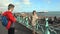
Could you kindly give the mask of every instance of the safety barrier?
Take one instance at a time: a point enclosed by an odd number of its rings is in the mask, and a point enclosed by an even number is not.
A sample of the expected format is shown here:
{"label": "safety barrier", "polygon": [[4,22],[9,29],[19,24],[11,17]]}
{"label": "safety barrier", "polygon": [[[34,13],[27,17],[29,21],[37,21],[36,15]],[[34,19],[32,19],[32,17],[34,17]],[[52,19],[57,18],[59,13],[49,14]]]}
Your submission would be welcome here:
{"label": "safety barrier", "polygon": [[[48,22],[48,18],[44,19],[46,20],[45,25],[39,24],[37,19],[36,24],[36,30],[34,31],[39,32],[40,32],[41,30],[42,34],[51,34],[51,32],[54,32],[56,34],[58,33],[50,26],[49,26]],[[18,16],[17,15],[17,20],[18,22],[23,24],[24,25],[28,28],[32,30],[33,30],[32,25],[29,24],[29,19],[27,15],[24,19],[22,17]],[[43,28],[43,26],[44,26],[44,27]],[[45,28],[45,29],[44,30],[44,28]]]}

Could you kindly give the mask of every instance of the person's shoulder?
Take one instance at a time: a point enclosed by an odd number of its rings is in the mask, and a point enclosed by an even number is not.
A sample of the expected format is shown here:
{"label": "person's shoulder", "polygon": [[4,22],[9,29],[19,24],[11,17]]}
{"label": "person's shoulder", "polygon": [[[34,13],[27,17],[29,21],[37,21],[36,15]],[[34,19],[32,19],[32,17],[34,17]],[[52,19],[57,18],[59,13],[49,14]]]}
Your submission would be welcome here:
{"label": "person's shoulder", "polygon": [[12,12],[9,11],[5,11],[1,14],[8,14]]}
{"label": "person's shoulder", "polygon": [[6,15],[6,11],[4,11],[3,10],[2,15]]}
{"label": "person's shoulder", "polygon": [[7,11],[3,11],[2,13],[6,12]]}
{"label": "person's shoulder", "polygon": [[2,13],[6,13],[10,11],[5,11]]}

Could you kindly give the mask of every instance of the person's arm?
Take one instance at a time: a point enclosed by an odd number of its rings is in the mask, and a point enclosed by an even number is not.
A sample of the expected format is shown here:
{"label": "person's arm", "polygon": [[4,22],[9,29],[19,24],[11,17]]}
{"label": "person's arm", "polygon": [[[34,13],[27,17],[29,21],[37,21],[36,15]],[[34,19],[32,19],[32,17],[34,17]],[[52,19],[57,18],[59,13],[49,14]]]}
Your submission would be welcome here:
{"label": "person's arm", "polygon": [[13,16],[14,15],[9,13],[8,16],[9,20],[13,21],[11,22],[16,22],[16,18]]}

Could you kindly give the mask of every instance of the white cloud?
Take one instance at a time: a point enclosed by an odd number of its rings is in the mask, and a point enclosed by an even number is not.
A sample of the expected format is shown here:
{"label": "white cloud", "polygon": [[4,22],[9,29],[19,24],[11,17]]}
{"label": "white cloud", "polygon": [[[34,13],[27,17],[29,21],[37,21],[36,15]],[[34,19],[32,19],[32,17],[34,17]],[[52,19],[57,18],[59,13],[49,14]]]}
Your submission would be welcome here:
{"label": "white cloud", "polygon": [[[12,3],[13,4],[17,6],[20,4],[19,2],[15,2],[14,4],[13,0],[0,0],[0,10],[2,7],[2,11],[3,10],[7,9],[8,4]],[[17,7],[17,8],[18,8],[19,7]]]}
{"label": "white cloud", "polygon": [[51,2],[51,0],[43,0],[43,1],[48,3],[49,5]]}
{"label": "white cloud", "polygon": [[0,3],[0,5],[7,6],[8,6],[9,3],[11,3],[11,0],[0,0],[1,5]]}
{"label": "white cloud", "polygon": [[13,0],[0,0],[0,9],[1,11],[5,11],[7,8],[8,4],[13,3],[11,1]]}
{"label": "white cloud", "polygon": [[48,0],[48,4],[52,3],[50,2],[52,1]]}
{"label": "white cloud", "polygon": [[10,4],[11,3],[15,5],[19,5],[22,4],[23,1],[23,4],[30,5],[31,4],[30,0],[24,0],[21,2],[15,2],[14,4],[13,0],[0,0],[0,7],[7,7],[9,3]]}
{"label": "white cloud", "polygon": [[30,0],[23,0],[23,3],[27,5],[30,5],[31,4]]}
{"label": "white cloud", "polygon": [[[12,0],[0,0],[0,10],[2,8],[3,11],[5,11],[7,9],[8,4],[10,4],[11,3],[15,5],[15,8],[14,11],[18,11],[23,8],[23,6],[22,5],[25,5],[24,7],[26,6],[26,7],[30,7],[31,5],[30,4],[31,4],[30,0],[22,0],[22,2],[17,2]],[[17,1],[19,1],[17,0]],[[26,5],[27,5],[27,6]]]}

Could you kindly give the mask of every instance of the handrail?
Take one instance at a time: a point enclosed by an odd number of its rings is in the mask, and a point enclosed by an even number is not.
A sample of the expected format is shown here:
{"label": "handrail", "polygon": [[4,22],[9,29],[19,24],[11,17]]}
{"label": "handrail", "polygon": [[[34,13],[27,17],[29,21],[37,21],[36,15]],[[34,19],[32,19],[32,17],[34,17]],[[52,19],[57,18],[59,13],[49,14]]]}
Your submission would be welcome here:
{"label": "handrail", "polygon": [[[32,30],[33,30],[32,25],[29,25],[28,18],[27,16],[25,19],[22,19],[22,22],[25,22],[20,24],[22,24],[28,28]],[[20,21],[21,20],[16,19],[19,21]],[[34,31],[38,33],[36,30]],[[17,18],[18,18],[18,17],[17,16]],[[20,23],[21,22],[19,22],[19,23]]]}
{"label": "handrail", "polygon": [[[32,27],[32,25],[29,25],[28,17],[27,16],[24,20],[23,18],[21,19],[21,16],[19,21],[21,20],[22,22],[21,23],[22,24],[28,28],[32,30],[33,30]],[[45,25],[44,24],[40,24],[39,25],[38,20],[37,21],[36,30],[34,31],[39,32],[40,31],[39,28],[41,28],[41,32],[44,33],[46,31],[44,29]],[[58,28],[53,28],[52,25],[51,27],[49,23],[48,26],[49,24],[48,28],[50,31],[55,33],[56,34],[58,33],[54,30]],[[18,20],[18,19],[17,18],[17,20]],[[43,28],[43,26],[44,26],[44,27]],[[19,23],[20,23],[20,22],[19,22]]]}

